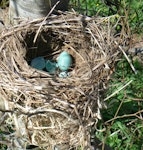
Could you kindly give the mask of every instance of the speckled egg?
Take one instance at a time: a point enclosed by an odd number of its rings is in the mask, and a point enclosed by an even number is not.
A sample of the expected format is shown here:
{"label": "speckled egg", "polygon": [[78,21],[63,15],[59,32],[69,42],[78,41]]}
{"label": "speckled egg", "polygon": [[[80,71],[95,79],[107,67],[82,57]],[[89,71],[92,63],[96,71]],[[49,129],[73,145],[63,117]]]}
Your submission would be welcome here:
{"label": "speckled egg", "polygon": [[32,60],[30,65],[34,68],[39,70],[43,70],[45,67],[45,59],[42,57],[37,57],[33,59]]}
{"label": "speckled egg", "polygon": [[64,51],[59,55],[57,62],[57,64],[58,66],[61,71],[66,71],[71,67],[72,63],[72,58],[70,54],[68,52]]}

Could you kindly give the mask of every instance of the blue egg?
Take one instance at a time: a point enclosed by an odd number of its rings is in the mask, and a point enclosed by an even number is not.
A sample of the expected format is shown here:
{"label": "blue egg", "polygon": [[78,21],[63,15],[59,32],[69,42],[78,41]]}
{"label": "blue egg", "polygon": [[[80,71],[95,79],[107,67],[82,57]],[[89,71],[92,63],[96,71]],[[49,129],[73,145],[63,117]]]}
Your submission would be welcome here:
{"label": "blue egg", "polygon": [[33,59],[32,60],[30,65],[34,68],[39,70],[43,70],[45,67],[45,59],[42,57],[37,57]]}
{"label": "blue egg", "polygon": [[58,66],[61,71],[66,71],[71,67],[72,63],[72,58],[70,54],[67,52],[65,51],[61,53],[58,58],[57,63]]}
{"label": "blue egg", "polygon": [[49,73],[50,74],[54,74],[56,71],[56,62],[53,62],[49,60],[47,60],[46,63],[46,69]]}

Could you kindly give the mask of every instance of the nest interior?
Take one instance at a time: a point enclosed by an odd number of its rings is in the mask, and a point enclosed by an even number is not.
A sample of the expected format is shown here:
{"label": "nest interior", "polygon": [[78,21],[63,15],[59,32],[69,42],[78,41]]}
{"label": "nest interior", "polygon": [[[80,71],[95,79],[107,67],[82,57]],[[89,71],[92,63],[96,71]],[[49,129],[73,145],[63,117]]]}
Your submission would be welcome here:
{"label": "nest interior", "polygon": [[[89,130],[91,126],[96,125],[98,119],[101,119],[100,110],[102,107],[101,91],[103,91],[107,82],[112,68],[119,53],[118,46],[114,43],[116,34],[116,25],[110,24],[110,19],[115,16],[104,18],[93,18],[87,17],[73,13],[66,13],[55,17],[55,15],[48,17],[46,21],[41,19],[27,22],[3,31],[0,37],[0,73],[0,96],[2,103],[4,114],[7,114],[6,118],[3,122],[4,126],[11,126],[13,132],[9,137],[9,143],[12,138],[14,144],[10,144],[10,146],[21,148],[25,148],[25,145],[31,144],[36,145],[45,149],[52,149],[56,146],[61,145],[65,145],[68,147],[62,149],[76,148],[80,146],[83,148],[90,146],[90,139]],[[74,61],[70,71],[70,76],[66,78],[60,78],[57,73],[53,75],[48,74],[47,72],[34,69],[29,65],[32,59],[36,57],[41,56],[47,59],[56,59],[62,51],[66,51],[70,53]]]}

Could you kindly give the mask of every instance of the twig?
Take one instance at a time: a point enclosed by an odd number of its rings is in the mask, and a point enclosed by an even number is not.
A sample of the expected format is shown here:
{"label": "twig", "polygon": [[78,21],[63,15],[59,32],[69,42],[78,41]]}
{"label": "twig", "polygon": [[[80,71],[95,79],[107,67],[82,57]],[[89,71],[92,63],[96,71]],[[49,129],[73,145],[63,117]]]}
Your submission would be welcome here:
{"label": "twig", "polygon": [[115,95],[126,87],[134,80],[131,80],[122,87],[117,90],[109,96],[103,100],[105,101],[109,99]]}
{"label": "twig", "polygon": [[[128,62],[130,66],[134,72],[136,75],[137,73],[137,72],[132,63],[131,64],[131,60],[130,60],[125,52],[121,46],[120,45],[118,46],[120,50],[121,50]],[[117,45],[119,44],[115,41],[113,42]]]}
{"label": "twig", "polygon": [[96,65],[92,70],[93,71],[94,71],[104,64],[105,64],[106,60],[105,59],[103,60]]}
{"label": "twig", "polygon": [[[13,113],[17,111],[18,113],[18,111],[22,114],[29,116],[29,117],[35,115],[46,113],[48,112],[60,114],[68,119],[72,120],[71,119],[66,113],[64,113],[61,111],[54,109],[47,109],[39,110],[39,108],[34,110],[27,110],[21,106],[20,107],[17,103],[16,107],[17,105],[18,109],[15,108],[14,110],[6,110],[0,109],[1,112],[8,113]],[[23,108],[22,109],[22,110],[19,109]]]}
{"label": "twig", "polygon": [[73,48],[73,47],[68,44],[64,42],[64,45],[69,48],[74,52],[84,61],[86,60]]}
{"label": "twig", "polygon": [[38,29],[38,30],[34,38],[33,43],[35,43],[39,34],[42,27],[46,20],[53,11],[57,5],[58,5],[60,1],[58,1],[53,7],[45,18],[42,22],[39,28]]}
{"label": "twig", "polygon": [[114,120],[123,118],[132,117],[136,117],[142,120],[143,120],[143,119],[138,116],[138,114],[143,113],[143,110],[141,110],[133,114],[124,115],[115,117],[105,122],[105,124],[106,124]]}

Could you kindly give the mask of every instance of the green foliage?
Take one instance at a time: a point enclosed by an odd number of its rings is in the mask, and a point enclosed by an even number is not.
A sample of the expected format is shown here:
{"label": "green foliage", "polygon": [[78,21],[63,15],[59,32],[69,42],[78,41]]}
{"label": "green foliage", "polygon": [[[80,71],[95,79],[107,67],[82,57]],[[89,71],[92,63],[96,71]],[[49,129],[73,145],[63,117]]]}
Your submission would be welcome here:
{"label": "green foliage", "polygon": [[9,2],[9,0],[1,0],[0,3],[0,8],[4,8],[8,6]]}
{"label": "green foliage", "polygon": [[[117,85],[117,89],[119,85],[122,84],[127,81],[132,80],[134,81],[128,86],[128,88],[126,89],[126,93],[128,96],[129,94],[132,99],[134,97],[141,98],[143,97],[143,85],[142,87],[143,79],[143,65],[137,60],[134,61],[133,64],[136,70],[137,70],[137,74],[134,74],[130,67],[130,66],[125,59],[121,60],[117,65],[116,68],[116,72],[113,77],[114,78],[112,82],[110,83]],[[123,91],[120,93],[124,95],[124,91]],[[110,90],[116,89],[115,88],[114,86],[113,89]]]}
{"label": "green foliage", "polygon": [[103,16],[107,16],[111,15],[118,14],[121,16],[125,16],[124,24],[128,24],[129,22],[129,26],[132,32],[136,32],[139,33],[143,31],[143,1],[141,0],[71,0],[71,3],[74,8],[81,13],[86,15],[93,16],[98,15]]}
{"label": "green foliage", "polygon": [[[98,137],[102,140],[106,140],[106,143],[110,145],[113,149],[122,150],[140,150],[143,145],[143,125],[142,121],[143,113],[143,100],[142,102],[143,96],[143,65],[136,60],[133,64],[136,69],[138,73],[134,74],[130,67],[130,66],[125,59],[122,59],[117,65],[113,76],[113,80],[111,81],[109,85],[110,87],[106,94],[106,95],[110,95],[122,86],[128,81],[132,80],[131,84],[130,84],[123,90],[122,90],[117,94],[107,101],[108,108],[102,112],[103,120],[102,125],[106,128],[106,132],[97,132],[96,135]],[[100,122],[99,127],[99,128],[103,128]],[[138,113],[137,116],[133,114]]]}
{"label": "green foliage", "polygon": [[121,15],[126,15],[128,21],[131,29],[132,31],[137,32],[139,33],[143,31],[143,14],[142,16],[143,12],[143,1],[141,0],[131,0],[133,1],[128,0],[124,0],[124,3],[121,4],[121,9],[122,7]]}
{"label": "green foliage", "polygon": [[[126,83],[132,80],[132,81],[126,88],[122,90],[107,101],[108,109],[102,111],[103,121],[99,123],[98,127],[101,129],[106,128],[106,130],[102,132],[96,132],[96,136],[100,138],[102,141],[106,141],[106,143],[110,145],[113,149],[118,150],[141,150],[143,145],[143,124],[141,119],[143,118],[143,112],[141,113],[139,112],[143,110],[143,64],[139,63],[138,61],[134,61],[133,64],[136,69],[138,73],[134,74],[126,60],[127,59],[123,59],[117,63],[113,77],[109,84],[109,88],[106,94],[105,93],[106,97],[112,94]],[[120,16],[124,16],[123,24],[128,24],[132,32],[141,33],[143,30],[143,0],[70,0],[70,4],[80,13],[91,16],[99,15],[102,16],[107,16],[117,14]],[[8,0],[2,0],[0,4],[1,8],[8,6]],[[5,149],[4,145],[0,145],[0,149]],[[1,137],[3,133],[0,130]],[[122,28],[119,26],[119,31]],[[118,4],[115,2],[118,1]],[[137,115],[134,114],[137,113]],[[113,22],[114,24],[114,19]]]}
{"label": "green foliage", "polygon": [[[124,23],[129,23],[129,24],[131,31],[136,32],[138,33],[143,32],[143,1],[141,0],[70,0],[70,5],[76,9],[74,10],[76,10],[83,14],[91,16],[99,15],[102,16],[107,16],[111,15],[118,14],[121,16],[125,16],[125,18],[126,18]],[[3,8],[8,6],[9,0],[2,0],[0,3],[0,7]]]}
{"label": "green foliage", "polygon": [[[0,150],[6,150],[7,148],[8,147],[4,144],[0,144]],[[4,132],[3,134],[3,130],[2,132],[0,128],[0,134],[1,140],[5,140],[5,138],[3,136]]]}
{"label": "green foliage", "polygon": [[80,13],[90,16],[93,16],[99,13],[101,16],[107,16],[108,14],[109,8],[100,0],[71,0],[70,2],[73,7]]}

